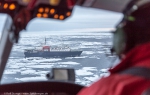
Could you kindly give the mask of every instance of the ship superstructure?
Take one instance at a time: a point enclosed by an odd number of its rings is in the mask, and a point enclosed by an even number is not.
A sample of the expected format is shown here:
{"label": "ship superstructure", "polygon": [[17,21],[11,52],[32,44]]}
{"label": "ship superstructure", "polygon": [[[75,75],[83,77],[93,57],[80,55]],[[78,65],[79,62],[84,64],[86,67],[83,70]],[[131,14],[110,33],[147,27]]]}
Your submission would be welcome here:
{"label": "ship superstructure", "polygon": [[[33,49],[25,49],[24,53],[25,57],[39,57],[54,58],[58,58],[73,57],[80,56],[82,52],[81,50],[73,50],[68,47],[69,46],[61,47],[54,47],[46,45],[42,46],[44,47],[38,48],[40,47]],[[45,40],[45,45],[46,43],[46,38]]]}

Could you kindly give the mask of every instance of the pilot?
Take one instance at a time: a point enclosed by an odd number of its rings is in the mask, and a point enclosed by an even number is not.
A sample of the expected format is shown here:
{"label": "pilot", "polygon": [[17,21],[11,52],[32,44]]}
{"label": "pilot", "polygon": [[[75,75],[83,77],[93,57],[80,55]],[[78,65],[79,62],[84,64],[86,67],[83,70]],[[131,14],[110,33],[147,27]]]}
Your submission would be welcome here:
{"label": "pilot", "polygon": [[94,83],[90,86],[82,89],[78,94],[79,95],[150,95],[150,89],[149,91],[150,85],[150,0],[137,0],[134,4],[130,4],[130,8],[127,9],[129,10],[124,11],[124,17],[120,23],[116,26],[116,31],[112,34],[114,35],[113,42],[113,49],[118,56],[120,57],[121,61],[117,66],[112,69],[108,70],[111,72],[110,76],[101,78],[100,80]]}

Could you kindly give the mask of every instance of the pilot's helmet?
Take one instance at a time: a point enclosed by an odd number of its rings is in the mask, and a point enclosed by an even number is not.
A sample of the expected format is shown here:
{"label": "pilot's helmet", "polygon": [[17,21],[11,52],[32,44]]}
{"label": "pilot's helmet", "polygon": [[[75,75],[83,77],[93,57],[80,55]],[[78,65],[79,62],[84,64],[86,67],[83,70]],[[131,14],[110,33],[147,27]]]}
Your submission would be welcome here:
{"label": "pilot's helmet", "polygon": [[127,53],[133,48],[138,45],[141,44],[148,42],[150,42],[150,0],[137,0],[137,2],[132,2],[133,4],[127,7],[127,8],[124,12],[124,17],[120,23],[116,26],[116,31],[114,32],[113,49],[119,56],[123,55]]}

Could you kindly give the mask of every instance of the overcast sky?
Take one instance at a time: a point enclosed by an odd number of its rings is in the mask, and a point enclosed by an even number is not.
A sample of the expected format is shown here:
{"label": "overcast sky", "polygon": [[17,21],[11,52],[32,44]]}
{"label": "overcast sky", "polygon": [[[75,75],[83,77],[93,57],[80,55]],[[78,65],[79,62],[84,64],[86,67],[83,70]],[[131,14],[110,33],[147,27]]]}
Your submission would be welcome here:
{"label": "overcast sky", "polygon": [[[73,14],[71,17],[64,21],[60,21],[51,19],[37,19],[37,18],[32,20],[27,26],[27,31],[62,31],[76,29],[82,29],[103,28],[111,28],[115,27],[115,25],[119,22],[122,17],[122,14],[108,11],[101,10],[99,9],[85,8],[76,6],[74,9]],[[2,29],[6,16],[0,14],[0,31],[2,31]]]}

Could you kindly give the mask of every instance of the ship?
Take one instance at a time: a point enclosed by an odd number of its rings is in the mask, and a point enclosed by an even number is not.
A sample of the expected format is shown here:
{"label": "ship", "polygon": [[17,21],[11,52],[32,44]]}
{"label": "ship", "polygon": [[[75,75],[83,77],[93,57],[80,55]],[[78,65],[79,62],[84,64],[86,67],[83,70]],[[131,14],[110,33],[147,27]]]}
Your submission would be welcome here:
{"label": "ship", "polygon": [[55,47],[46,45],[46,37],[45,39],[45,45],[43,46],[39,49],[40,48],[29,49],[25,49],[24,52],[25,58],[30,57],[36,57],[51,58],[60,58],[73,57],[77,57],[81,55],[82,51],[83,50],[74,50],[67,46],[59,47]]}

